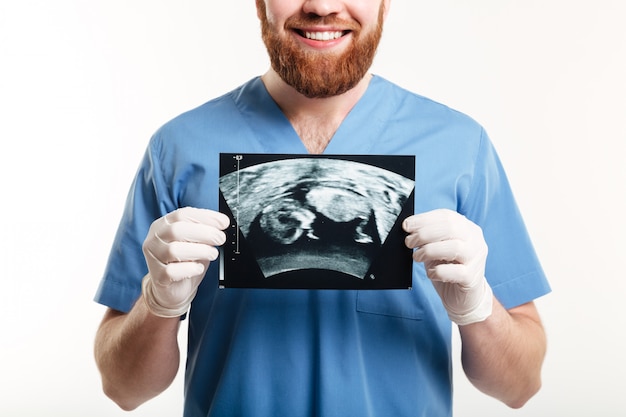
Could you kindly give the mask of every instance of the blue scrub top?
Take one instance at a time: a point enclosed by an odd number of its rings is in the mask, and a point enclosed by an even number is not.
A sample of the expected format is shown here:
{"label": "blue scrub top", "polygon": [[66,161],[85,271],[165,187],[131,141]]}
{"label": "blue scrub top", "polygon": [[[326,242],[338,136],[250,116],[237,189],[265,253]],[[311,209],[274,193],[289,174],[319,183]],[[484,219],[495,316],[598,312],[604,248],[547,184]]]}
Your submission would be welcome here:
{"label": "blue scrub top", "polygon": [[[212,263],[189,312],[189,336],[185,391],[185,417],[214,416],[450,416],[452,412],[451,349],[451,323],[421,264],[414,264],[412,290],[294,290],[218,289],[217,263]],[[481,126],[469,117],[375,76],[366,92],[341,125],[326,150],[326,154],[365,154],[416,155],[415,213],[441,208],[457,210],[482,227],[489,249],[486,274],[497,298],[508,308],[523,304],[551,291],[536,256],[496,152]],[[147,270],[140,247],[152,221],[180,207],[191,206],[218,210],[219,153],[285,153],[302,154],[307,152],[293,128],[267,92],[260,78],[255,78],[239,88],[173,119],[154,134],[133,183],[96,301],[120,311],[129,311],[140,294],[140,282]]]}

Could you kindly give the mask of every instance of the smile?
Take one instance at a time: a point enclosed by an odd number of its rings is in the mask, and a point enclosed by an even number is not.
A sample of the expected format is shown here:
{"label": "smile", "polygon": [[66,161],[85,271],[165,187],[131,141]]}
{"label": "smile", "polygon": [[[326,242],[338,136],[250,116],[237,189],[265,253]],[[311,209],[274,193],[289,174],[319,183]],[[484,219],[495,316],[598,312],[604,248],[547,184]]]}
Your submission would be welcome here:
{"label": "smile", "polygon": [[304,32],[304,36],[308,39],[320,41],[328,41],[337,39],[344,35],[342,31],[324,31],[322,32]]}

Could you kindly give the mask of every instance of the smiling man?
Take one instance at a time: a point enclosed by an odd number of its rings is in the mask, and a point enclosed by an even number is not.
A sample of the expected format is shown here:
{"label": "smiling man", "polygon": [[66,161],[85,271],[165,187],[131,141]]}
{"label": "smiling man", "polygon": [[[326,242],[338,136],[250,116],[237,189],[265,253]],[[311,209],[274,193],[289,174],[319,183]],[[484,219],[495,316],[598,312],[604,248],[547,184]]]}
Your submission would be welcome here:
{"label": "smiling man", "polygon": [[[448,417],[452,415],[451,334],[453,322],[461,334],[463,367],[468,378],[480,390],[513,407],[520,407],[538,391],[546,338],[533,300],[550,291],[496,152],[482,127],[465,115],[399,87],[370,72],[391,0],[256,0],[256,6],[271,64],[270,69],[227,94],[178,116],[161,127],[151,139],[132,186],[96,300],[108,307],[97,333],[94,352],[106,394],[128,411],[166,390],[178,371],[180,356],[177,339],[181,318],[188,320],[189,330],[185,384],[184,417],[214,416],[413,416]],[[414,215],[401,219],[406,238],[403,245],[413,250],[412,290],[309,290],[219,289],[218,248],[226,242],[229,218],[218,211],[219,153],[408,155],[416,157]],[[282,230],[290,224],[279,224],[283,245],[317,237],[310,227],[312,207],[338,221],[370,217],[380,203],[358,194],[366,183],[337,195],[319,194],[313,186],[307,198],[280,205],[270,201],[259,209],[267,229],[274,230],[277,216],[293,218],[302,230]],[[353,192],[366,208],[351,215],[341,207]],[[355,244],[368,244],[367,235],[356,233]]]}
{"label": "smiling man", "polygon": [[268,13],[264,1],[257,0],[257,8],[262,30],[263,39],[268,51],[273,71],[269,72],[266,77],[276,76],[303,95],[310,98],[324,98],[340,95],[353,88],[358,84],[365,81],[364,77],[372,64],[381,36],[387,5],[382,3],[376,8],[372,8],[372,2],[364,2],[354,11],[360,13],[354,16],[331,13],[321,16],[316,13],[314,4],[305,5],[300,13],[298,2],[291,4],[289,8],[278,8]]}

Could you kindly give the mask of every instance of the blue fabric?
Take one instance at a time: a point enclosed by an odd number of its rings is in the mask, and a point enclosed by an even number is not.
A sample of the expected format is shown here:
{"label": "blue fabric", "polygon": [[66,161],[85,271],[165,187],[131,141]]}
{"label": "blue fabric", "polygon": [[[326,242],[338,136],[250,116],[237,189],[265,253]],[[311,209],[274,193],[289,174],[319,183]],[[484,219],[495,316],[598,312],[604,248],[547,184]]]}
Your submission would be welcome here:
{"label": "blue fabric", "polygon": [[[214,416],[413,416],[444,417],[452,414],[451,365],[451,324],[420,263],[413,266],[413,290],[361,291],[334,291],[217,289],[217,263],[212,263],[189,313],[189,336],[186,381],[185,417]],[[508,308],[533,300],[550,290],[528,236],[498,157],[483,129],[472,119],[447,107],[404,90],[379,77],[373,78],[367,91],[347,117],[325,151],[329,154],[407,154],[416,156],[416,213],[443,207],[459,211],[482,227],[490,250],[485,273],[500,301]],[[258,77],[232,92],[207,103],[168,122],[153,136],[132,187],[106,270],[95,300],[120,311],[129,311],[140,294],[140,280],[147,271],[140,246],[153,220],[178,207],[191,206],[218,209],[218,153],[307,153],[293,128],[268,94]]]}

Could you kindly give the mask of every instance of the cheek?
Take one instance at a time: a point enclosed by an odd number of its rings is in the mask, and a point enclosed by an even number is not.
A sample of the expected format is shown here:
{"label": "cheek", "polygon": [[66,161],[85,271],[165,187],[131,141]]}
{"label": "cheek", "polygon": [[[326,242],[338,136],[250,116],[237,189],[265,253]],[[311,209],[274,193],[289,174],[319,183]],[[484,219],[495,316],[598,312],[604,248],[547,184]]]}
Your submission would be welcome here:
{"label": "cheek", "polygon": [[380,19],[384,19],[383,15],[384,11],[381,1],[377,0],[358,2],[349,9],[349,12],[352,18],[360,23],[365,31],[370,31],[376,28]]}
{"label": "cheek", "polygon": [[[289,17],[297,13],[298,11],[298,2],[283,0],[265,0],[265,10],[268,22],[273,25],[276,25],[285,21]],[[257,4],[260,2],[257,0]],[[259,1],[263,3],[263,0]]]}

